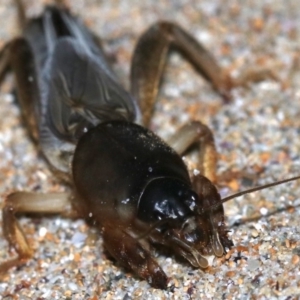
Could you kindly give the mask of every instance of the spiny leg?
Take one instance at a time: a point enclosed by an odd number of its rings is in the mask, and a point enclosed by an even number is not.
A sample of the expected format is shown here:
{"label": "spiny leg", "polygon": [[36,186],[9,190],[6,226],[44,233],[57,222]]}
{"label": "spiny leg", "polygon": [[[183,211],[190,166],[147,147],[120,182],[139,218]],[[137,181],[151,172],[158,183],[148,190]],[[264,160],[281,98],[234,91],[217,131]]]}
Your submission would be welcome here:
{"label": "spiny leg", "polygon": [[10,268],[22,264],[27,260],[33,256],[33,252],[21,227],[16,217],[17,214],[25,213],[46,214],[62,214],[66,216],[70,216],[75,217],[76,215],[75,211],[73,211],[70,200],[70,195],[66,193],[50,193],[46,194],[25,192],[18,192],[10,194],[6,199],[4,207],[2,210],[2,222],[3,234],[8,242],[10,247],[14,248],[19,257],[0,264],[0,274],[5,273]]}
{"label": "spiny leg", "polygon": [[215,183],[217,182],[216,170],[217,158],[217,153],[212,132],[207,126],[202,123],[198,121],[194,121],[187,124],[182,127],[171,137],[166,141],[179,155],[183,155],[192,145],[197,143],[199,146],[198,164],[198,168],[202,175],[206,177],[211,181]]}
{"label": "spiny leg", "polygon": [[132,237],[127,233],[121,229],[117,227],[109,226],[104,226],[103,233],[103,238],[105,247],[112,256],[124,266],[134,272],[142,278],[148,281],[148,282],[152,287],[164,289],[167,288],[168,279],[166,275],[159,265],[152,257],[149,251],[143,248],[138,240]]}
{"label": "spiny leg", "polygon": [[263,80],[267,78],[271,78],[278,81],[276,74],[269,68],[261,68],[253,67],[244,71],[237,79],[231,78],[230,73],[220,67],[213,56],[194,38],[188,33],[176,24],[169,22],[160,22],[150,27],[141,37],[134,52],[131,68],[131,92],[139,103],[143,116],[143,122],[145,126],[148,126],[151,118],[159,86],[168,52],[172,48],[180,52],[212,85],[222,96],[227,103],[230,99],[230,89],[236,86],[244,86],[250,82],[254,82]]}
{"label": "spiny leg", "polygon": [[199,173],[203,175],[215,184],[222,185],[226,186],[228,181],[230,181],[234,178],[248,177],[250,176],[247,172],[243,171],[227,171],[217,175],[217,171],[218,154],[215,146],[213,134],[209,127],[199,121],[193,121],[181,127],[173,136],[169,137],[166,141],[180,156],[184,155],[192,145],[197,145],[199,154],[198,155],[198,162],[197,169],[201,172]]}
{"label": "spiny leg", "polygon": [[37,116],[39,116],[39,107],[38,105],[40,96],[34,62],[33,54],[30,47],[25,39],[21,38],[16,38],[7,44],[0,52],[0,82],[3,80],[8,70],[11,69],[15,75],[18,95],[18,99],[24,119],[29,129],[31,135],[36,141],[38,136]]}
{"label": "spiny leg", "polygon": [[141,37],[136,47],[132,61],[131,72],[131,91],[138,101],[142,110],[144,125],[148,125],[151,117],[158,90],[159,84],[168,53],[171,47],[181,52],[196,68],[226,99],[227,97],[227,92],[230,86],[229,77],[223,73],[221,69],[211,54],[198,42],[190,35],[176,24],[168,22],[159,22],[148,29]]}

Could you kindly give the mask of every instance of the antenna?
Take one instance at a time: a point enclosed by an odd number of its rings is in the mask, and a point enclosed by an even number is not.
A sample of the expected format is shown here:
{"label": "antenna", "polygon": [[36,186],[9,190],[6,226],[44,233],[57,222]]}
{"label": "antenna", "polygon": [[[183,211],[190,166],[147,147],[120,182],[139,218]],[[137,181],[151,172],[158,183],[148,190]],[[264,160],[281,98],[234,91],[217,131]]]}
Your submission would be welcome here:
{"label": "antenna", "polygon": [[260,186],[248,189],[231,195],[224,198],[219,202],[212,205],[201,212],[201,214],[213,209],[230,200],[241,196],[247,194],[257,191],[261,190],[278,185],[289,182],[294,181],[300,179],[300,176],[296,176],[291,178],[290,178],[279,181],[278,181]]}

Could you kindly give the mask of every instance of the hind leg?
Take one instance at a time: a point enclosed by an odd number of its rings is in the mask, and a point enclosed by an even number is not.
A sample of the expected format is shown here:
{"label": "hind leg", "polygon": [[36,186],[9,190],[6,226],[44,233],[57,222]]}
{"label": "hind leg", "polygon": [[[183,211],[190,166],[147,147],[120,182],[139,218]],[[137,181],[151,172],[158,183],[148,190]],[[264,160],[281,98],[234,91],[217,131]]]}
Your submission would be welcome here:
{"label": "hind leg", "polygon": [[12,70],[16,79],[18,98],[22,113],[29,130],[29,132],[35,141],[37,140],[38,136],[37,116],[39,116],[39,107],[38,105],[40,96],[34,62],[33,54],[30,47],[25,39],[21,38],[17,38],[6,44],[7,45],[0,51],[0,83],[4,78],[8,70]]}
{"label": "hind leg", "polygon": [[131,70],[131,91],[133,95],[137,100],[141,108],[144,126],[148,126],[151,118],[159,86],[168,54],[171,49],[179,51],[196,69],[201,75],[211,83],[214,88],[223,98],[227,103],[230,99],[230,89],[236,86],[245,86],[248,82],[259,81],[267,78],[278,79],[270,69],[254,67],[242,73],[240,77],[236,79],[231,78],[228,72],[221,68],[209,51],[187,32],[174,23],[168,22],[158,22],[149,28],[141,37],[135,49],[132,61]]}
{"label": "hind leg", "polygon": [[194,67],[227,99],[230,84],[229,79],[224,73],[210,53],[190,35],[176,24],[167,22],[160,22],[150,27],[141,37],[136,47],[132,61],[131,72],[131,89],[132,93],[138,101],[142,111],[144,124],[147,126],[150,121],[164,67],[169,50],[173,48],[182,53],[187,60],[191,62]]}
{"label": "hind leg", "polygon": [[0,274],[5,272],[12,267],[20,265],[24,263],[33,256],[33,251],[16,217],[17,215],[26,213],[43,214],[61,214],[67,216],[76,216],[75,212],[72,208],[69,194],[65,193],[54,193],[44,194],[25,192],[17,192],[11,194],[6,198],[4,207],[2,210],[2,223],[3,233],[11,248],[16,250],[18,257],[0,264]]}

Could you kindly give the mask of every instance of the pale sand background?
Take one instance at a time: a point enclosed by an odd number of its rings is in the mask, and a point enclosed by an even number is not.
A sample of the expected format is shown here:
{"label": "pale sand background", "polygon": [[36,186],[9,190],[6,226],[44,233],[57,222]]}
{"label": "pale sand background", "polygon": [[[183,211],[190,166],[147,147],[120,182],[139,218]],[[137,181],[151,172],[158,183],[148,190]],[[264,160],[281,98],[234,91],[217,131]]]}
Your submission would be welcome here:
{"label": "pale sand background", "polygon": [[[223,194],[299,174],[300,158],[299,130],[300,126],[300,66],[299,59],[300,1],[266,1],[257,0],[224,2],[220,0],[186,1],[151,0],[137,1],[70,1],[73,12],[80,15],[92,29],[102,37],[108,51],[117,61],[116,71],[124,84],[128,86],[129,63],[134,46],[140,34],[151,24],[160,19],[174,20],[190,32],[210,50],[224,67],[230,67],[236,76],[244,68],[255,65],[272,66],[282,82],[267,81],[252,85],[247,89],[238,89],[233,92],[233,102],[229,105],[222,105],[221,99],[201,77],[178,55],[172,54],[161,91],[157,111],[152,129],[165,137],[191,117],[209,124],[213,130],[220,155],[219,171],[245,171],[244,178],[228,180],[227,185],[232,188],[220,188]],[[227,258],[215,260],[213,267],[206,270],[198,270],[172,257],[158,256],[158,260],[172,279],[170,283],[173,287],[166,291],[151,289],[147,283],[125,271],[104,255],[101,237],[81,220],[74,222],[59,218],[22,218],[21,222],[35,250],[35,256],[25,267],[10,272],[0,286],[0,299],[225,299],[293,299],[300,294],[300,278],[299,267],[300,247],[299,208],[277,211],[289,205],[300,206],[299,182],[248,195],[226,204],[226,212],[233,240],[236,246]],[[64,189],[55,179],[28,139],[20,121],[20,113],[13,101],[9,79],[1,90],[0,123],[0,194],[2,203],[4,195],[15,190],[55,191]],[[1,46],[17,32],[15,17],[16,12],[11,0],[0,0],[0,40]],[[8,257],[8,249],[0,231],[0,261]],[[234,227],[231,225],[241,218],[259,216],[258,221]],[[41,10],[41,4],[31,1],[29,13],[33,14]],[[278,211],[266,218],[259,215]]]}

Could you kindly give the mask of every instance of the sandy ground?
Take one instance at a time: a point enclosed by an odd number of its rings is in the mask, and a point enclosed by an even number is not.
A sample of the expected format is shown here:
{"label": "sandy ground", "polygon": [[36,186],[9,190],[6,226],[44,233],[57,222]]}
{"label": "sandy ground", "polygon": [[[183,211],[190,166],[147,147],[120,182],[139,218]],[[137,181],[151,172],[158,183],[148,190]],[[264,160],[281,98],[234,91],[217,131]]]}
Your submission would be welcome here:
{"label": "sandy ground", "polygon": [[[151,24],[160,19],[175,20],[206,46],[224,68],[231,70],[233,76],[238,76],[246,68],[256,66],[269,67],[278,75],[278,81],[268,80],[233,90],[232,103],[224,105],[219,95],[177,54],[171,54],[157,105],[157,110],[151,128],[165,138],[182,124],[193,118],[202,120],[212,128],[220,155],[219,172],[224,180],[219,192],[225,195],[254,186],[300,174],[300,142],[298,138],[300,125],[300,65],[299,54],[300,2],[273,0],[230,1],[230,5],[224,5],[222,0],[144,1],[71,1],[71,10],[77,14],[96,32],[103,38],[105,48],[116,63],[114,67],[122,83],[127,87],[130,61],[134,46],[140,34]],[[196,269],[172,256],[157,255],[157,260],[171,279],[168,289],[164,291],[155,289],[107,258],[103,250],[102,240],[97,231],[88,227],[83,220],[72,221],[58,217],[46,218],[21,217],[21,223],[35,252],[34,258],[17,270],[11,270],[0,283],[0,299],[214,299],[296,299],[300,294],[300,276],[299,269],[300,253],[299,204],[299,181],[235,199],[225,205],[225,212],[235,246],[226,257],[215,259],[213,266],[205,270]],[[1,89],[0,100],[0,186],[1,204],[6,194],[16,190],[22,190],[43,192],[64,190],[64,186],[55,178],[29,139],[20,119],[20,112],[11,93],[12,78],[8,77]],[[16,11],[11,0],[0,0],[0,46],[17,34]],[[0,261],[10,258],[7,244],[0,231]],[[29,15],[41,12],[43,4],[28,0]]]}

